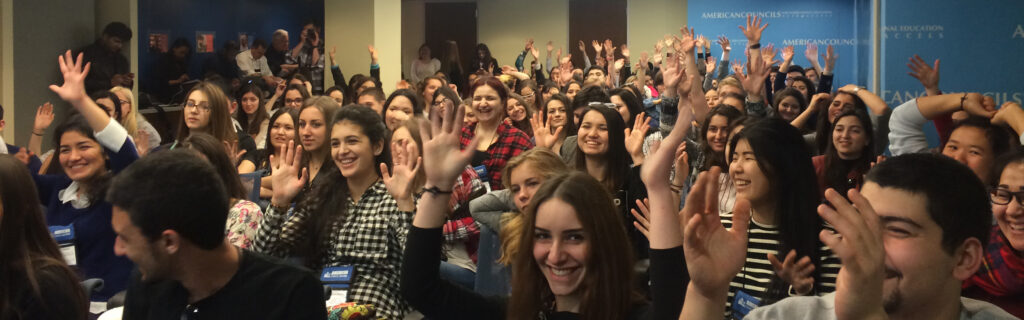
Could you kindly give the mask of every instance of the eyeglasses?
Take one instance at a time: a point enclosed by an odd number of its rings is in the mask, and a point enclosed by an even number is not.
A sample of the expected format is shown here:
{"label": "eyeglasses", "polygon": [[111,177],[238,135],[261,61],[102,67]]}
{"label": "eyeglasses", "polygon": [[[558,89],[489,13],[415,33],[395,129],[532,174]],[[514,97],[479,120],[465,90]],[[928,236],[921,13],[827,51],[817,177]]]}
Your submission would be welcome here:
{"label": "eyeglasses", "polygon": [[993,204],[1000,205],[1008,205],[1015,197],[1018,204],[1024,206],[1024,191],[1013,192],[1005,188],[993,187],[995,188],[990,188],[990,200]]}
{"label": "eyeglasses", "polygon": [[442,107],[445,103],[450,102],[450,100],[446,98],[443,98],[443,99],[439,101],[435,101],[432,103],[432,107],[437,108],[438,108]]}
{"label": "eyeglasses", "polygon": [[295,99],[286,99],[285,102],[287,104],[301,104],[303,101],[303,99],[299,98]]}
{"label": "eyeglasses", "polygon": [[195,101],[189,100],[184,104],[184,109],[195,108],[202,111],[206,112],[210,112],[211,110],[207,102],[203,102],[197,103]]}

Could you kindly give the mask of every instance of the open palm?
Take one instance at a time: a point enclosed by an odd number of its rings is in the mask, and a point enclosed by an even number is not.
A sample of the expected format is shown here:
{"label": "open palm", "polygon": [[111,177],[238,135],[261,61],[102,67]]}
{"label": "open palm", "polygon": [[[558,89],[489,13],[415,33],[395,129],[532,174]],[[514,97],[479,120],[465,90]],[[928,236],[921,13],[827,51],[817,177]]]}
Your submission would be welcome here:
{"label": "open palm", "polygon": [[76,59],[72,60],[72,55],[70,49],[63,55],[58,57],[59,66],[64,82],[61,86],[51,85],[48,87],[65,101],[76,101],[86,97],[84,81],[91,67],[91,63],[83,63],[83,54],[80,52]]}
{"label": "open palm", "polygon": [[738,198],[733,209],[733,228],[726,230],[722,224],[718,214],[718,181],[721,169],[714,166],[711,170],[700,174],[694,187],[689,194],[684,209],[680,212],[681,222],[684,226],[684,252],[689,272],[696,276],[691,280],[695,286],[709,292],[728,287],[730,281],[741,269],[745,261],[747,242],[747,229],[750,217],[750,205],[746,199]]}

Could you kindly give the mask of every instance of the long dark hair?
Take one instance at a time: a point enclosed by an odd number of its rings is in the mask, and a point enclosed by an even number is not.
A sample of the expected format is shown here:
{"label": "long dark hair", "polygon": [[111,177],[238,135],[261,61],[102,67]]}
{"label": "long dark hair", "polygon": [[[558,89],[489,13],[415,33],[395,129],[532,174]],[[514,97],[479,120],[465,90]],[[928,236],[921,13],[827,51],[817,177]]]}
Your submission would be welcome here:
{"label": "long dark hair", "polygon": [[383,119],[389,107],[395,98],[401,96],[406,98],[410,101],[413,106],[413,115],[417,115],[422,116],[424,108],[424,102],[422,96],[418,94],[414,91],[410,89],[401,89],[393,91],[384,104],[382,110],[381,119]]}
{"label": "long dark hair", "polygon": [[[108,99],[112,101],[114,110],[112,110],[114,115],[114,120],[120,122],[123,117],[120,99],[116,94],[108,90],[102,90],[100,91],[95,91],[89,95],[93,101],[97,101],[103,99]],[[98,103],[96,104],[105,110],[106,107]]]}
{"label": "long dark hair", "polygon": [[[347,202],[351,194],[347,183],[347,179],[337,168],[334,163],[324,163],[323,171],[330,167],[322,184],[314,184],[309,193],[297,206],[306,208],[310,214],[300,228],[307,231],[306,243],[299,246],[301,255],[305,260],[305,264],[311,268],[318,269],[324,266],[331,241],[332,231],[343,224],[347,216]],[[378,114],[372,110],[355,104],[351,104],[343,107],[336,112],[330,122],[331,126],[329,132],[342,121],[349,121],[361,127],[363,132],[369,139],[371,145],[381,144],[383,148],[381,154],[374,157],[374,163],[381,163],[390,158],[388,147],[389,131]],[[376,175],[380,175],[379,166],[374,165]]]}
{"label": "long dark hair", "polygon": [[[835,120],[836,124],[841,119],[845,117],[854,117],[859,121],[868,140],[868,144],[862,150],[860,156],[851,162],[843,161],[839,156],[838,151],[835,147],[834,143],[829,143],[824,156],[825,169],[824,170],[824,184],[823,189],[828,188],[833,188],[840,194],[845,196],[850,188],[856,187],[862,183],[863,177],[871,167],[871,162],[875,160],[875,143],[873,133],[873,127],[869,116],[862,110],[850,109],[842,112]],[[848,174],[855,171],[861,173],[861,176],[856,179],[852,185],[848,179]],[[835,122],[831,126],[834,130]]]}
{"label": "long dark hair", "polygon": [[25,165],[11,155],[0,155],[0,201],[3,213],[0,217],[0,284],[0,319],[21,319],[25,317],[23,308],[25,301],[36,301],[41,310],[55,310],[57,302],[65,303],[69,301],[52,301],[43,296],[40,274],[44,270],[49,274],[54,271],[66,282],[71,283],[70,287],[73,291],[69,296],[74,298],[72,307],[76,309],[76,313],[83,320],[87,314],[87,300],[84,292],[78,284],[78,276],[66,265],[56,243],[47,228],[34,182]]}
{"label": "long dark hair", "polygon": [[272,143],[272,135],[270,132],[278,118],[285,114],[289,115],[292,120],[294,131],[294,136],[298,136],[298,123],[299,111],[297,110],[286,108],[276,110],[269,120],[268,131],[265,140],[265,148],[257,159],[256,167],[258,170],[263,169],[270,169],[269,156],[275,154],[276,150]]}
{"label": "long dark hair", "polygon": [[[828,118],[828,109],[827,107],[823,110],[818,110],[816,133],[815,134],[815,144],[816,150],[811,150],[816,154],[824,153],[831,141],[832,124]],[[833,96],[829,104],[829,107],[838,95],[843,94],[851,96],[854,102],[854,109],[861,110],[867,112],[867,105],[857,95],[844,92],[836,92]]]}
{"label": "long dark hair", "polygon": [[[779,231],[779,253],[783,254],[795,249],[798,256],[808,256],[815,265],[813,273],[816,283],[821,283],[821,243],[818,236],[823,226],[822,220],[815,210],[820,202],[819,191],[809,150],[798,130],[787,122],[777,118],[766,118],[746,126],[734,137],[730,139],[730,150],[735,150],[738,141],[746,140],[754,153],[757,163],[768,180],[771,196],[775,201],[775,216]],[[788,295],[788,284],[774,274],[763,301],[770,303]]]}
{"label": "long dark hair", "polygon": [[[228,98],[220,86],[208,81],[204,81],[195,85],[185,96],[186,102],[188,97],[192,92],[197,91],[202,92],[208,99],[207,103],[210,109],[208,128],[206,132],[212,135],[220,141],[229,142],[236,142],[238,138],[231,120],[228,107]],[[185,109],[180,119],[176,140],[181,141],[188,137],[191,133],[185,122],[185,118],[189,112]]]}
{"label": "long dark hair", "polygon": [[700,149],[706,160],[702,163],[698,164],[699,171],[706,171],[715,166],[727,168],[726,156],[724,151],[719,153],[714,151],[707,140],[707,136],[710,124],[714,116],[722,116],[726,118],[727,127],[724,129],[728,132],[732,127],[732,122],[742,116],[742,113],[734,107],[725,105],[720,105],[711,109],[706,116],[700,129],[700,136],[697,138],[700,143]]}
{"label": "long dark hair", "polygon": [[[48,170],[48,173],[61,174],[66,174],[60,162],[60,150],[61,140],[65,133],[72,132],[76,132],[99,144],[95,136],[92,128],[81,114],[75,113],[55,128],[54,141],[55,150],[51,157],[55,157],[51,161],[51,168],[56,170]],[[90,202],[90,206],[93,206],[105,199],[105,195],[107,188],[110,184],[111,176],[109,172],[109,160],[108,153],[105,147],[99,145],[103,158],[105,170],[91,177],[86,178],[84,181],[78,181],[83,187]],[[53,167],[52,163],[57,163],[56,168]]]}
{"label": "long dark hair", "polygon": [[[615,192],[622,187],[627,180],[631,159],[624,143],[624,133],[625,125],[620,115],[615,109],[602,105],[598,106],[588,106],[583,115],[593,112],[597,112],[603,116],[606,122],[608,132],[607,151],[603,156],[607,163],[604,181],[602,183],[609,192]],[[578,137],[574,162],[575,169],[586,172],[586,167],[587,155],[580,149],[579,144],[584,137]]]}
{"label": "long dark hair", "polygon": [[[247,134],[256,135],[261,131],[263,121],[267,119],[269,116],[264,105],[263,91],[256,84],[247,84],[239,89],[234,96],[239,105],[236,111],[235,116],[242,126]],[[257,108],[251,120],[249,114],[246,113],[241,105],[243,98],[246,93],[253,93],[257,98]]]}
{"label": "long dark hair", "polygon": [[226,150],[224,144],[211,135],[203,133],[196,133],[183,140],[181,146],[195,151],[204,156],[213,166],[218,175],[224,183],[228,196],[237,200],[247,198],[247,192],[243,186],[236,168],[232,163]]}
{"label": "long dark hair", "polygon": [[557,199],[567,203],[575,209],[577,218],[583,228],[584,237],[589,243],[585,266],[587,271],[580,286],[581,294],[580,319],[627,319],[631,306],[641,301],[642,297],[632,290],[633,267],[632,263],[634,254],[621,216],[618,212],[610,194],[606,192],[594,191],[601,189],[601,183],[585,173],[576,172],[563,174],[547,179],[537,191],[523,213],[517,252],[513,259],[511,288],[506,319],[529,320],[537,319],[539,314],[553,312],[554,296],[533,255],[533,249],[538,206],[549,200]]}
{"label": "long dark hair", "polygon": [[633,92],[623,88],[617,88],[610,91],[610,96],[618,96],[625,104],[630,113],[629,119],[624,120],[626,127],[631,128],[636,118],[643,109],[642,103],[638,97]]}
{"label": "long dark hair", "polygon": [[567,136],[575,135],[577,130],[576,131],[573,115],[572,103],[566,95],[559,93],[550,96],[548,100],[544,101],[538,112],[540,112],[545,124],[548,122],[548,105],[553,101],[558,101],[562,103],[566,111],[566,122],[562,131]]}

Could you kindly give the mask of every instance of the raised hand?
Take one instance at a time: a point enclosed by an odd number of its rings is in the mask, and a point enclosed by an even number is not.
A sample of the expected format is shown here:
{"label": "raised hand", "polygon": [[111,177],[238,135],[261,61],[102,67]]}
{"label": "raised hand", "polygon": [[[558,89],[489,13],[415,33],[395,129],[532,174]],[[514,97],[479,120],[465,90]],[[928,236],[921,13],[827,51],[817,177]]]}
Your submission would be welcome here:
{"label": "raised hand", "polygon": [[270,163],[277,163],[276,167],[272,168],[272,174],[271,179],[273,187],[273,195],[271,201],[272,205],[279,207],[288,207],[304,186],[309,178],[308,175],[308,168],[302,168],[302,145],[296,146],[294,141],[289,141],[286,146],[282,146],[281,159],[276,159],[274,155],[270,156]]}
{"label": "raised hand", "polygon": [[335,62],[336,50],[336,46],[332,46],[331,51],[330,49],[329,55],[330,63],[332,66],[336,64]]}
{"label": "raised hand", "polygon": [[539,58],[539,51],[536,47],[532,47],[530,50],[531,55],[533,56],[534,60],[538,60]]}
{"label": "raised hand", "polygon": [[530,119],[532,128],[533,128],[534,137],[537,147],[541,147],[551,149],[555,144],[563,128],[561,125],[552,131],[550,121],[544,122],[540,113],[534,113]]}
{"label": "raised hand", "polygon": [[612,41],[609,39],[605,39],[604,43],[604,50],[607,56],[608,55],[612,55],[615,48],[613,45]]}
{"label": "raised hand", "polygon": [[535,41],[531,38],[529,38],[526,42],[524,49],[524,51],[529,51],[533,48],[534,42]]}
{"label": "raised hand", "polygon": [[820,240],[831,248],[841,261],[842,265],[837,278],[835,298],[836,319],[870,319],[885,315],[882,302],[883,283],[885,276],[885,253],[882,236],[881,222],[868,201],[854,188],[847,193],[852,203],[833,189],[828,189],[825,193],[826,198],[832,207],[823,204],[818,207],[819,215],[834,227],[837,233],[827,230],[822,230],[819,235]]}
{"label": "raised hand", "polygon": [[742,66],[739,62],[733,61],[735,62],[731,62],[731,69],[735,75],[739,76],[744,74],[744,71]]}
{"label": "raised hand", "polygon": [[[465,115],[465,108],[457,107],[455,108],[447,108],[443,113],[435,112],[430,114],[431,120],[431,126],[421,126],[420,131],[423,143],[423,166],[427,181],[426,186],[440,188],[444,190],[450,190],[455,180],[470,162],[474,148],[470,147],[460,151],[461,128],[463,124]],[[474,146],[478,144],[480,137],[476,136],[467,146]]]}
{"label": "raised hand", "polygon": [[[782,57],[785,63],[786,62],[792,62],[793,58],[794,58],[795,54],[794,46],[790,45],[788,46],[783,47],[782,52]],[[771,59],[764,59],[767,61],[773,60]]]}
{"label": "raised hand", "polygon": [[507,74],[511,75],[513,73],[517,73],[518,71],[516,68],[508,65],[503,65],[501,68],[503,74]]}
{"label": "raised hand", "polygon": [[818,59],[818,49],[817,45],[812,42],[808,42],[804,53],[805,54],[805,58],[813,64],[815,64]]}
{"label": "raised hand", "polygon": [[51,125],[54,119],[53,105],[49,102],[47,102],[37,108],[37,112],[34,120],[33,133],[41,136],[43,132]]}
{"label": "raised hand", "polygon": [[635,165],[640,165],[643,161],[643,154],[642,150],[644,139],[649,128],[650,118],[645,116],[645,112],[641,112],[634,120],[634,124],[632,129],[628,128],[624,129],[625,138],[624,142],[627,150],[633,159]]}
{"label": "raised hand", "polygon": [[938,93],[938,87],[940,78],[940,74],[939,70],[940,66],[940,59],[935,59],[933,67],[928,65],[920,56],[915,55],[909,59],[907,66],[912,71],[907,74],[919,80],[924,87],[929,91],[929,94]]}
{"label": "raised hand", "polygon": [[712,56],[708,56],[705,60],[705,69],[707,76],[711,76],[715,69],[716,65],[716,58]]}
{"label": "raised hand", "polygon": [[629,58],[630,56],[630,52],[628,47],[627,44],[622,44],[620,47],[620,51],[624,58]]}
{"label": "raised hand", "polygon": [[758,62],[756,63],[748,63],[749,74],[745,75],[737,74],[737,76],[740,80],[749,97],[760,97],[761,92],[763,91],[765,79],[769,76],[770,66],[773,62],[767,60],[763,63]]}
{"label": "raised hand", "polygon": [[227,154],[231,160],[234,166],[238,166],[241,162],[242,158],[247,152],[245,149],[239,150],[238,141],[234,141],[230,142],[226,141],[222,141],[224,147]]}
{"label": "raised hand", "polygon": [[778,54],[777,50],[775,50],[774,44],[769,44],[761,48],[761,56],[763,61],[773,61],[777,55]]}
{"label": "raised hand", "polygon": [[823,70],[823,74],[831,75],[834,70],[835,63],[838,57],[835,53],[832,45],[827,45],[826,53],[823,58],[825,62],[825,66]]}
{"label": "raised hand", "polygon": [[656,42],[654,46],[654,51],[655,55],[659,55],[662,51],[664,48],[664,44],[662,40],[660,40]]}
{"label": "raised hand", "polygon": [[646,238],[650,239],[650,223],[649,219],[650,213],[649,206],[649,199],[646,198],[642,202],[639,198],[635,202],[639,211],[639,213],[637,209],[630,209],[631,212],[636,221],[633,222],[634,227],[643,234]]}
{"label": "raised hand", "polygon": [[137,154],[141,157],[145,156],[151,148],[149,139],[151,135],[147,131],[143,130],[138,130],[134,138],[134,140],[136,147]]}
{"label": "raised hand", "polygon": [[553,43],[552,41],[548,41],[546,45],[546,50],[548,54],[549,55],[550,55],[554,48]]}
{"label": "raised hand", "polygon": [[584,53],[586,53],[586,46],[583,40],[579,40],[578,45],[579,50]]}
{"label": "raised hand", "polygon": [[64,100],[69,102],[80,101],[87,98],[84,85],[84,81],[91,67],[91,63],[83,63],[83,54],[79,53],[76,59],[72,60],[72,55],[70,49],[63,55],[58,57],[59,67],[63,77],[64,83],[60,86],[50,84],[49,88]]}
{"label": "raised hand", "polygon": [[723,35],[718,37],[718,42],[722,48],[723,52],[727,52],[731,51],[730,41],[729,40],[726,36]]}
{"label": "raised hand", "polygon": [[647,52],[645,51],[646,52],[641,52],[641,54],[638,62],[640,67],[638,68],[640,69],[644,69],[645,71],[648,67],[649,56]]}
{"label": "raised hand", "polygon": [[810,293],[814,283],[814,278],[812,273],[815,267],[810,258],[805,256],[801,259],[797,260],[797,255],[795,250],[791,250],[781,262],[776,255],[768,252],[768,259],[772,265],[776,274],[783,280],[790,284],[797,294],[804,295]]}
{"label": "raised hand", "polygon": [[681,28],[680,27],[681,39],[682,40],[692,40],[696,41],[695,39],[695,35],[694,28],[688,28],[685,26]]}
{"label": "raised hand", "polygon": [[994,101],[989,97],[984,96],[978,93],[968,93],[962,103],[963,110],[972,115],[988,118],[992,118],[996,113],[994,109]]}
{"label": "raised hand", "polygon": [[373,45],[368,45],[368,50],[370,54],[372,63],[376,64],[378,60],[378,52]]}
{"label": "raised hand", "polygon": [[808,107],[812,112],[823,109],[831,102],[832,96],[828,93],[825,92],[821,93],[817,93],[813,95],[809,104],[808,103]]}
{"label": "raised hand", "polygon": [[719,219],[718,198],[720,167],[712,167],[709,171],[701,173],[687,197],[684,209],[680,212],[684,241],[684,252],[688,270],[691,276],[691,285],[705,296],[713,297],[727,294],[729,283],[741,269],[746,258],[747,234],[750,218],[750,204],[744,197],[737,198],[733,209],[732,228],[726,230]]}
{"label": "raised hand", "polygon": [[761,25],[762,21],[760,17],[754,17],[747,15],[746,22],[745,26],[739,26],[747,40],[749,45],[760,43],[761,37],[763,32],[768,25],[767,23]]}
{"label": "raised hand", "polygon": [[688,154],[686,151],[687,147],[687,143],[681,143],[676,149],[674,165],[675,170],[675,174],[673,177],[672,185],[675,187],[679,186],[683,186],[688,177],[689,171],[689,159]]}
{"label": "raised hand", "polygon": [[624,66],[624,59],[621,58],[616,60],[615,61],[613,66],[615,71],[621,70]]}
{"label": "raised hand", "polygon": [[398,201],[411,201],[414,193],[414,187],[413,182],[422,162],[422,157],[414,157],[416,150],[416,146],[410,144],[406,141],[397,141],[392,144],[392,150],[393,168],[389,171],[386,163],[379,163],[383,181],[389,193]]}

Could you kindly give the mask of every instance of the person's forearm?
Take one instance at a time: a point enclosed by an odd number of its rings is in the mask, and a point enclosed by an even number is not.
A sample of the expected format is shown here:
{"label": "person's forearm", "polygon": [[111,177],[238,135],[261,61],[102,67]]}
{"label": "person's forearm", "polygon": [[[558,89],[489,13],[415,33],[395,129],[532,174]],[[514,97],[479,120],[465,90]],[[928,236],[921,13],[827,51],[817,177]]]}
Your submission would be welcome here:
{"label": "person's forearm", "polygon": [[680,108],[683,108],[683,100],[687,100],[687,102],[692,109],[694,114],[695,120],[699,125],[703,125],[703,122],[707,114],[709,113],[712,106],[709,106],[705,97],[705,93],[697,82],[691,83],[691,89],[689,94],[687,99],[680,99]]}
{"label": "person's forearm", "polygon": [[413,220],[413,226],[420,228],[427,229],[442,227],[446,219],[446,212],[451,193],[443,194],[425,193],[419,202],[415,216]]}
{"label": "person's forearm", "polygon": [[72,101],[69,101],[75,108],[87,121],[94,132],[100,132],[109,124],[111,119],[107,113],[102,109],[89,97],[82,97],[84,98]]}
{"label": "person's forearm", "polygon": [[299,55],[300,55],[301,51],[305,44],[305,41],[300,41],[300,42],[296,47],[291,50],[291,56],[296,59],[298,59]]}
{"label": "person's forearm", "polygon": [[872,92],[865,89],[857,90],[856,96],[860,98],[871,111],[873,113],[876,115],[881,115],[885,113],[888,108],[886,102]]}
{"label": "person's forearm", "polygon": [[44,130],[33,129],[33,130],[28,141],[27,147],[30,152],[38,155],[42,155],[41,148],[43,138],[42,134],[46,131]]}
{"label": "person's forearm", "polygon": [[802,129],[809,120],[815,113],[812,108],[808,107],[790,123],[792,126],[798,129]]}
{"label": "person's forearm", "polygon": [[[685,301],[679,320],[712,319],[718,319],[722,317],[723,307],[728,296],[728,287],[718,288],[713,292],[707,293],[703,293],[691,282],[687,288]],[[701,275],[691,275],[692,278],[698,277]]]}
{"label": "person's forearm", "polygon": [[[917,108],[923,117],[930,120],[934,119],[940,116],[952,113],[961,110],[961,98],[965,96],[962,92],[942,95],[921,97],[917,99]],[[969,95],[976,95],[976,93],[969,93]]]}

